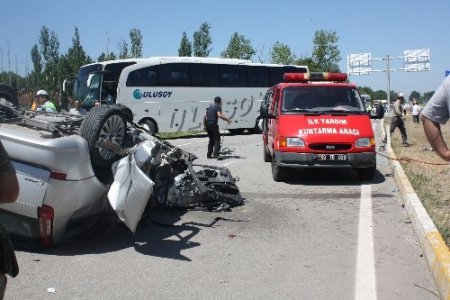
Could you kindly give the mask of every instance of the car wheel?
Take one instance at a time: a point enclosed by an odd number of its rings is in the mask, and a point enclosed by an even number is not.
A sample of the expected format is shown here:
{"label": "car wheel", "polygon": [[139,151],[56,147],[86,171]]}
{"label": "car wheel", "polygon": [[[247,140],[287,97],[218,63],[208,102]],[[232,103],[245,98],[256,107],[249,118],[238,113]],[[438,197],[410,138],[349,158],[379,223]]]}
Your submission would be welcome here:
{"label": "car wheel", "polygon": [[283,167],[279,166],[274,162],[272,162],[272,172],[273,180],[277,182],[280,182],[285,180],[286,174],[286,169]]}
{"label": "car wheel", "polygon": [[117,160],[118,156],[108,149],[96,147],[97,141],[101,138],[106,139],[121,147],[124,146],[127,126],[126,117],[118,106],[114,106],[104,105],[90,110],[80,127],[80,136],[86,140],[88,144],[91,161],[93,167],[107,167]]}
{"label": "car wheel", "polygon": [[357,169],[359,179],[362,180],[371,180],[374,178],[376,170],[376,166],[373,167],[365,168],[363,168]]}

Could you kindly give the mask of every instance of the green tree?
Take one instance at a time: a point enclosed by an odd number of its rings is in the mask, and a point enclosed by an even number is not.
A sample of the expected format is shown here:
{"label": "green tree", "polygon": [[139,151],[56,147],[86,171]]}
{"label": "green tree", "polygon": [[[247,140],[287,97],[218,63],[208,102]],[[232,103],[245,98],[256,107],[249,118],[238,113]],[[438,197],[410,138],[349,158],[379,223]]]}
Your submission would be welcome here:
{"label": "green tree", "polygon": [[55,32],[47,27],[43,26],[40,33],[39,42],[39,47],[40,53],[42,57],[43,67],[43,72],[39,82],[44,86],[39,87],[45,89],[51,93],[59,91],[62,83],[61,74],[58,65],[60,57],[59,50],[59,41],[57,36]]}
{"label": "green tree", "polygon": [[387,99],[387,92],[383,90],[378,90],[374,92],[373,100],[374,99],[385,100]]}
{"label": "green tree", "polygon": [[186,32],[183,32],[180,44],[180,46],[178,50],[178,55],[181,57],[188,57],[192,56],[192,44],[189,40],[187,36]]}
{"label": "green tree", "polygon": [[133,58],[138,58],[142,57],[142,35],[140,30],[135,28],[134,28],[132,29],[131,29],[129,34],[130,36],[131,48],[130,53],[131,51],[130,56]]}
{"label": "green tree", "polygon": [[236,31],[230,39],[230,41],[227,48],[221,53],[221,57],[228,58],[246,59],[250,59],[256,53],[255,49],[251,46],[251,42],[248,38],[247,40],[243,35],[239,35]]}
{"label": "green tree", "polygon": [[338,72],[339,70],[338,64],[341,59],[340,52],[337,45],[339,39],[335,31],[319,30],[315,32],[313,40],[313,45],[312,59],[315,64],[315,66],[323,71],[334,72]]}
{"label": "green tree", "polygon": [[[62,74],[62,80],[74,78],[78,72],[78,71],[81,66],[92,62],[92,60],[85,52],[81,44],[79,31],[75,25],[74,35],[72,39],[72,46],[68,50],[66,54],[61,56],[59,65],[61,76]],[[61,102],[62,108],[67,110],[69,109],[67,101],[67,93],[71,91],[67,89],[65,93],[64,91],[61,96]]]}
{"label": "green tree", "polygon": [[421,99],[421,94],[417,91],[412,91],[409,97],[408,96],[409,101],[413,101],[413,97],[414,98],[417,100]]}
{"label": "green tree", "polygon": [[33,67],[33,69],[29,77],[31,85],[30,87],[33,91],[34,90],[38,89],[41,84],[41,78],[43,69],[42,62],[42,57],[39,51],[38,45],[36,44],[32,47],[31,52],[31,56]]}
{"label": "green tree", "polygon": [[423,103],[429,102],[427,101],[431,99],[430,98],[434,95],[435,91],[428,91],[430,92],[425,92],[423,95],[422,99],[421,100],[422,104]]}
{"label": "green tree", "polygon": [[123,59],[128,58],[128,43],[124,40],[122,40],[119,44],[119,59]]}
{"label": "green tree", "polygon": [[109,53],[102,52],[98,58],[97,59],[98,63],[99,62],[110,60],[116,60],[117,58],[117,56],[112,52],[107,52]]}
{"label": "green tree", "polygon": [[291,48],[287,45],[283,43],[281,43],[277,41],[272,47],[270,51],[270,61],[271,63],[280,64],[294,64],[297,59],[295,55],[292,53]]}
{"label": "green tree", "polygon": [[210,31],[211,27],[207,22],[204,22],[200,27],[198,31],[194,32],[193,39],[193,46],[194,56],[201,57],[208,57],[212,49],[210,46],[212,44],[212,40],[210,35]]}

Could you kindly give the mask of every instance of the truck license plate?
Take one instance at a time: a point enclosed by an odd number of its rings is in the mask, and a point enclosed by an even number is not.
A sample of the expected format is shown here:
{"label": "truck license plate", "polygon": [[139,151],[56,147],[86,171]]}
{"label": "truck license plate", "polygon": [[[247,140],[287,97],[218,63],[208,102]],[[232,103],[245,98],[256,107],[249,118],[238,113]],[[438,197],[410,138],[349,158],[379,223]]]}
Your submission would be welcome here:
{"label": "truck license plate", "polygon": [[345,154],[317,154],[318,160],[323,161],[343,161],[347,160],[347,155]]}

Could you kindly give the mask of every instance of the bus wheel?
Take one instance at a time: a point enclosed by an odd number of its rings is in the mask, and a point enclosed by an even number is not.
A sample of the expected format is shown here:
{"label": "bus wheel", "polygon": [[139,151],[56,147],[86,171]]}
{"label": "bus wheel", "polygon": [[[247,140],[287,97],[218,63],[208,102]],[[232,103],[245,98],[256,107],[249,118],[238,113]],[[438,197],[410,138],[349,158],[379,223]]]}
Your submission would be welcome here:
{"label": "bus wheel", "polygon": [[144,120],[139,123],[139,125],[143,126],[148,132],[152,134],[156,134],[156,126],[154,122],[150,120]]}
{"label": "bus wheel", "polygon": [[245,129],[228,129],[229,132],[233,135],[243,134],[244,130]]}
{"label": "bus wheel", "polygon": [[115,106],[103,105],[105,106],[96,107],[90,110],[80,127],[80,136],[86,140],[88,144],[89,152],[92,165],[94,168],[102,168],[111,166],[114,161],[118,158],[113,152],[107,149],[97,147],[96,145],[97,141],[101,138],[108,140],[121,147],[125,145],[125,138],[127,127],[126,117],[121,110],[121,109]]}

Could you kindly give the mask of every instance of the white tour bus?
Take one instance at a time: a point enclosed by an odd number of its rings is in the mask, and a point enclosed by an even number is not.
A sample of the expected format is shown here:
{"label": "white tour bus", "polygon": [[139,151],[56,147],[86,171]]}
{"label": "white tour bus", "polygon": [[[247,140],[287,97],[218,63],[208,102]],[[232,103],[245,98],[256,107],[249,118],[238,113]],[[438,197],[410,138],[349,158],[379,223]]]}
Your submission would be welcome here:
{"label": "white tour bus", "polygon": [[74,91],[76,99],[83,99],[82,105],[87,108],[92,107],[99,98],[102,104],[116,103],[125,105],[132,109],[134,122],[148,126],[152,132],[169,132],[203,130],[202,120],[206,110],[213,101],[215,96],[220,96],[222,100],[222,110],[224,114],[232,119],[232,123],[226,127],[231,133],[240,133],[247,129],[254,132],[258,129],[257,125],[259,116],[260,103],[268,88],[281,81],[284,72],[308,72],[308,68],[304,66],[298,66],[254,63],[248,60],[216,58],[182,57],[154,57],[152,58],[119,60],[102,62],[87,65],[80,68]]}

